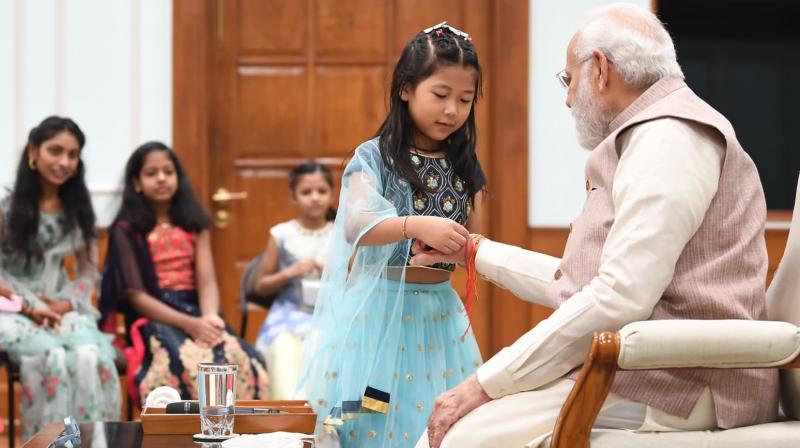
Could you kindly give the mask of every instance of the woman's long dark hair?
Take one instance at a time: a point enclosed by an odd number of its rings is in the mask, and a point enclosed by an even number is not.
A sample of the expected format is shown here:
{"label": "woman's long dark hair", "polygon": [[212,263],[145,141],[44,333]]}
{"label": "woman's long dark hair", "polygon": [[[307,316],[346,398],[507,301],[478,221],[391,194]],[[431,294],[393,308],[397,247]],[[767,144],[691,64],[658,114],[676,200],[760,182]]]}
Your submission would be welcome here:
{"label": "woman's long dark hair", "polygon": [[[302,175],[314,174],[318,172],[322,174],[326,182],[331,189],[333,196],[334,184],[332,173],[328,167],[315,161],[307,161],[295,166],[289,174],[289,186],[293,195]],[[337,210],[331,206],[326,213],[326,221],[335,221]]]}
{"label": "woman's long dark hair", "polygon": [[[50,116],[31,130],[19,161],[10,207],[7,225],[6,240],[12,250],[24,254],[28,261],[33,254],[34,245],[38,231],[40,213],[39,204],[42,194],[41,176],[29,163],[29,148],[36,148],[41,150],[42,144],[62,132],[68,132],[77,140],[81,154],[85,143],[85,135],[74,121],[67,117]],[[63,217],[61,222],[65,235],[78,226],[87,245],[95,238],[95,218],[90,195],[85,183],[85,171],[83,161],[79,158],[78,165],[75,173],[59,187],[58,191]]]}
{"label": "woman's long dark hair", "polygon": [[167,146],[161,142],[153,141],[139,146],[130,157],[126,165],[122,203],[114,222],[126,221],[139,233],[149,233],[156,224],[156,216],[150,204],[144,194],[136,191],[134,181],[139,179],[147,156],[153,151],[162,151],[166,153],[175,167],[178,186],[170,204],[169,215],[172,224],[179,227],[188,232],[198,232],[211,227],[212,221],[194,192],[185,171],[175,153]]}
{"label": "woman's long dark hair", "polygon": [[415,129],[414,123],[409,111],[408,103],[401,99],[401,92],[406,88],[414,89],[421,82],[433,74],[441,66],[450,66],[473,67],[476,71],[476,92],[469,115],[463,126],[451,134],[441,147],[452,164],[455,172],[466,182],[468,191],[471,198],[479,191],[476,180],[479,165],[475,149],[477,138],[474,107],[482,93],[482,71],[475,48],[470,40],[454,33],[446,26],[428,33],[420,32],[406,45],[394,70],[389,98],[390,108],[389,113],[375,135],[380,137],[380,148],[383,162],[419,190],[428,190],[418,177],[408,155]]}

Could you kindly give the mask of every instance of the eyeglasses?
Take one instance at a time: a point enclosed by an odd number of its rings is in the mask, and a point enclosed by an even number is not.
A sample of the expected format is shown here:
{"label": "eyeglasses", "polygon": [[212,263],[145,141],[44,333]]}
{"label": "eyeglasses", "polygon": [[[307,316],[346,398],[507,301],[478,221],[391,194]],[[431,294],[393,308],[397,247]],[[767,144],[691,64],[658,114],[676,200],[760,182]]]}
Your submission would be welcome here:
{"label": "eyeglasses", "polygon": [[448,30],[457,36],[464,38],[466,40],[471,40],[468,33],[462,31],[448,25],[446,20],[442,22],[424,30],[423,31],[424,34],[428,34],[434,31],[441,29],[446,29]]}
{"label": "eyeglasses", "polygon": [[567,90],[571,81],[572,77],[571,75],[567,73],[567,70],[572,67],[578,66],[591,59],[594,56],[590,54],[590,55],[566,67],[562,70],[556,74],[556,76],[562,86]]}

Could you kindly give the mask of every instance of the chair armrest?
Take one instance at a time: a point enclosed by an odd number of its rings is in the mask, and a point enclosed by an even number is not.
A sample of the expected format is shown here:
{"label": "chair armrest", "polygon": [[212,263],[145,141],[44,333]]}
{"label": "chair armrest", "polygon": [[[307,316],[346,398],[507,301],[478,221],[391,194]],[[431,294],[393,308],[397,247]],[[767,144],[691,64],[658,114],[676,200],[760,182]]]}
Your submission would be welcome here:
{"label": "chair armrest", "polygon": [[617,365],[622,370],[641,370],[688,367],[721,368],[764,368],[781,366],[790,363],[800,354],[800,328],[787,322],[738,320],[653,320],[628,324],[619,331],[620,349]]}
{"label": "chair armrest", "polygon": [[557,420],[551,442],[551,448],[588,448],[592,427],[611,387],[617,370],[644,370],[670,368],[800,368],[800,328],[787,322],[736,320],[655,320],[631,323],[616,333],[607,332],[595,334],[591,350]]}

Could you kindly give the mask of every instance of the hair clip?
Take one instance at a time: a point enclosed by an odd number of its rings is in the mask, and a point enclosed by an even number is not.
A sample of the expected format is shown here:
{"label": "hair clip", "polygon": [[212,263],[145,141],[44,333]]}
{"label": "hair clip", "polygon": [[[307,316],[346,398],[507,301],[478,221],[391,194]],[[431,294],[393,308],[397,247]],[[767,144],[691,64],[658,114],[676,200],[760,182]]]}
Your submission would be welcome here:
{"label": "hair clip", "polygon": [[441,36],[443,34],[443,30],[446,29],[458,36],[468,41],[472,40],[467,33],[448,25],[446,20],[442,22],[424,30],[423,29],[423,33],[428,34],[432,32],[432,31],[436,31],[437,36]]}

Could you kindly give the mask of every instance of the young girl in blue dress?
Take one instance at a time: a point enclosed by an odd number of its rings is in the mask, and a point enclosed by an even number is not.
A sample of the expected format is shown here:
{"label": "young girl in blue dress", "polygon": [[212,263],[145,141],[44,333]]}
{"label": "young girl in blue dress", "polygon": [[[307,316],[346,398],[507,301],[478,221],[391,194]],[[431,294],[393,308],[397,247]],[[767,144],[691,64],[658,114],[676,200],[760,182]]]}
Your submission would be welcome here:
{"label": "young girl in blue dress", "polygon": [[424,430],[435,397],[470,376],[482,360],[462,304],[449,282],[454,265],[408,266],[414,240],[447,253],[463,250],[470,231],[479,233],[480,203],[485,180],[476,156],[475,104],[481,90],[481,70],[475,49],[467,34],[442,24],[417,34],[405,47],[395,68],[390,93],[390,111],[374,138],[358,146],[343,173],[340,201],[314,318],[314,329],[307,340],[307,357],[299,394],[311,400],[322,420],[337,427],[344,447],[413,446]]}

